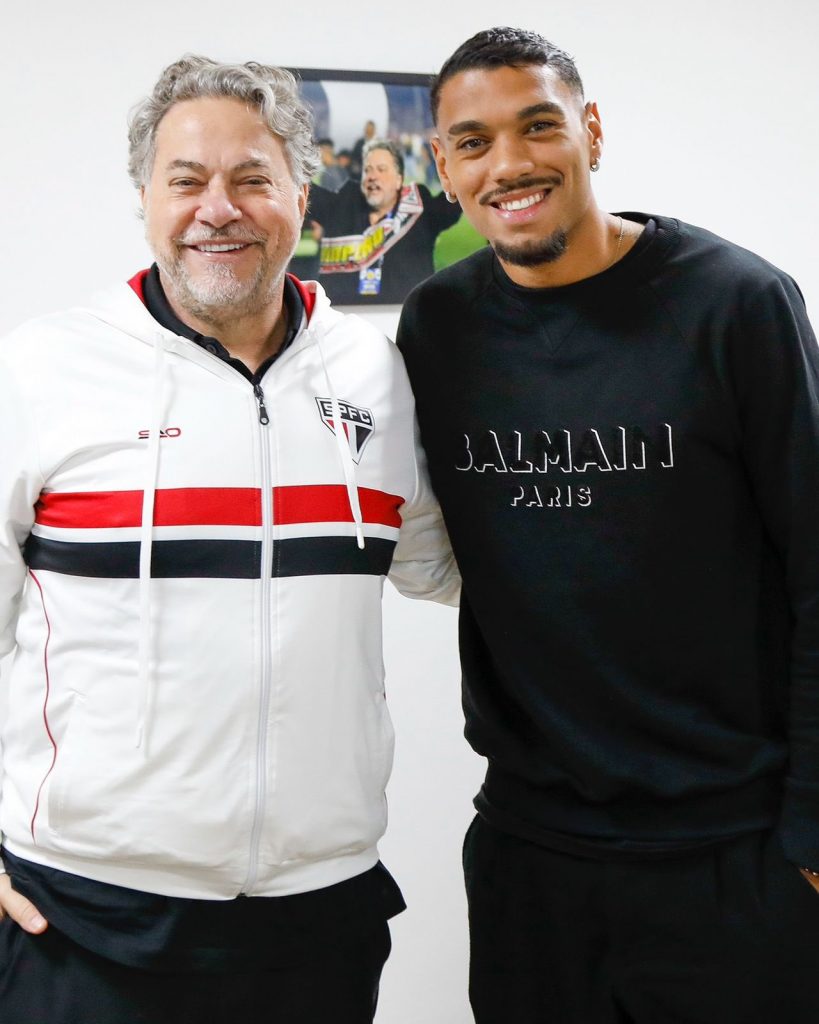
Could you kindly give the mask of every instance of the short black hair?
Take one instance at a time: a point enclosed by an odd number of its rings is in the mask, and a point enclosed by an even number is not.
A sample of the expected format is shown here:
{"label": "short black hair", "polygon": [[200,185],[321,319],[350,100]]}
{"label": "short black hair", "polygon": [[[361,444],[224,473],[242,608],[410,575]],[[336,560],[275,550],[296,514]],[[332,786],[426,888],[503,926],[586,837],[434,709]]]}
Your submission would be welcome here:
{"label": "short black hair", "polygon": [[583,86],[573,58],[567,53],[540,35],[532,31],[507,27],[494,27],[478,33],[459,46],[443,65],[437,76],[433,77],[430,87],[430,100],[433,122],[437,124],[437,119],[441,90],[446,81],[460,73],[472,69],[493,69],[503,67],[547,66],[554,70],[561,80],[583,97]]}

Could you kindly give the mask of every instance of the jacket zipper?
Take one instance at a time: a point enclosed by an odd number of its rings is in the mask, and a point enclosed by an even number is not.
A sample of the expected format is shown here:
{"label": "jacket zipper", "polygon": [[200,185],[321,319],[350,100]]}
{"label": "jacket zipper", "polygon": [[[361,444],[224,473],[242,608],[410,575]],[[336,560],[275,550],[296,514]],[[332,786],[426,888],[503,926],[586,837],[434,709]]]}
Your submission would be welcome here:
{"label": "jacket zipper", "polygon": [[[270,423],[260,379],[254,374],[250,381],[257,407],[258,421],[260,425],[262,538],[260,561],[261,609],[261,652],[257,747],[256,756],[256,793],[250,837],[247,875],[241,889],[241,895],[251,895],[258,876],[258,857],[267,790],[267,729],[271,696],[272,660],[270,631],[271,615],[273,520],[272,482],[270,472],[270,441],[267,427]],[[249,379],[234,367],[230,367],[239,375]]]}
{"label": "jacket zipper", "polygon": [[269,419],[265,404],[264,403],[264,394],[259,382],[252,382],[254,395],[257,399],[259,419],[260,424],[265,426],[269,424]]}
{"label": "jacket zipper", "polygon": [[253,390],[258,408],[261,460],[261,495],[262,531],[260,580],[261,588],[261,651],[257,749],[256,754],[256,793],[249,847],[248,872],[241,893],[251,895],[258,876],[258,857],[267,790],[268,725],[272,668],[272,659],[270,629],[271,616],[273,518],[272,483],[270,473],[270,438],[268,429],[269,418],[264,402],[264,395],[260,383],[254,381]]}

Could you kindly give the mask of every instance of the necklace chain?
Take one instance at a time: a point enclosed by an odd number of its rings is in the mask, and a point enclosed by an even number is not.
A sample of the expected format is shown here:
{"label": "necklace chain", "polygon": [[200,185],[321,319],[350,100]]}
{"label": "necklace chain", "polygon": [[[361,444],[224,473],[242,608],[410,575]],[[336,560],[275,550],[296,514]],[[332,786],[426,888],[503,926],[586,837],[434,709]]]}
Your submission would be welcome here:
{"label": "necklace chain", "polygon": [[624,220],[622,216],[618,216],[619,222],[619,231],[617,239],[615,253],[611,265],[613,265],[618,261],[619,257],[624,234]]}

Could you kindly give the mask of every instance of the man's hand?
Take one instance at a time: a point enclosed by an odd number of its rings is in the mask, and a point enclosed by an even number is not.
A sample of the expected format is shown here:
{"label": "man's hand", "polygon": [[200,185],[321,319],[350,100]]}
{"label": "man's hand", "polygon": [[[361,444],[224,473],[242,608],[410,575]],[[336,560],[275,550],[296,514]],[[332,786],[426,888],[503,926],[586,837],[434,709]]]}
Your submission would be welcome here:
{"label": "man's hand", "polygon": [[13,890],[8,874],[1,874],[0,879],[0,919],[7,915],[26,931],[33,934],[41,933],[46,929],[47,923],[33,904],[23,896]]}
{"label": "man's hand", "polygon": [[812,886],[819,894],[819,879],[800,867],[800,871],[803,876]]}

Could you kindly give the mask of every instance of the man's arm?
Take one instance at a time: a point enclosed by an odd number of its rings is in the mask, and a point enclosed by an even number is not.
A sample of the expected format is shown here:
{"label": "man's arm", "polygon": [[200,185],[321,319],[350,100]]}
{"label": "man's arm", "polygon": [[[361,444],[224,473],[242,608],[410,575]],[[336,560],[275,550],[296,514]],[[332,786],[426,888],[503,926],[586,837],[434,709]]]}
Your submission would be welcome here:
{"label": "man's arm", "polygon": [[790,681],[788,695],[788,765],[779,829],[786,856],[798,867],[819,871],[819,530],[816,523],[819,506],[819,351],[799,289],[783,275],[763,283],[745,301],[729,338],[727,376],[738,415],[742,460],[767,534],[779,558],[787,587],[791,616]]}
{"label": "man's arm", "polygon": [[16,387],[12,370],[0,358],[0,443],[2,447],[2,459],[0,463],[0,659],[14,648],[18,607],[26,575],[22,549],[34,522],[34,507],[41,489],[41,477],[30,409],[27,402]]}
{"label": "man's arm", "polygon": [[460,577],[438,503],[432,491],[428,476],[425,457],[418,438],[417,424],[415,430],[417,478],[416,494],[401,509],[402,524],[389,575],[391,581],[401,593],[410,598],[427,599],[457,606],[460,595]]}
{"label": "man's arm", "polygon": [[429,217],[434,223],[435,234],[438,234],[451,227],[460,219],[462,211],[459,203],[450,203],[446,198],[445,191],[433,196],[425,186],[419,186],[423,189],[422,194],[424,206],[424,215]]}
{"label": "man's arm", "polygon": [[317,223],[323,229],[330,224],[326,231],[322,230],[322,234],[335,231],[333,226],[334,218],[347,209],[353,207],[360,195],[357,184],[348,180],[336,193],[316,184],[311,184],[308,202],[308,209],[305,220],[309,223]]}
{"label": "man's arm", "polygon": [[[0,442],[3,448],[0,463],[0,658],[13,650],[18,608],[26,574],[22,553],[22,547],[31,530],[34,519],[34,506],[42,488],[42,480],[29,404],[15,386],[13,371],[0,358]],[[42,932],[48,924],[26,897],[14,892],[8,875],[0,872],[0,920],[7,914],[25,930],[34,933]],[[0,786],[2,782],[2,762],[0,762]]]}

